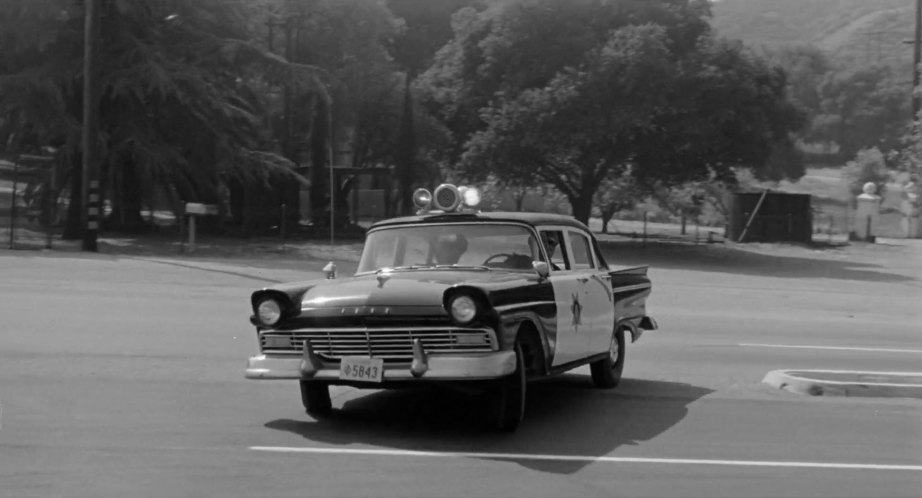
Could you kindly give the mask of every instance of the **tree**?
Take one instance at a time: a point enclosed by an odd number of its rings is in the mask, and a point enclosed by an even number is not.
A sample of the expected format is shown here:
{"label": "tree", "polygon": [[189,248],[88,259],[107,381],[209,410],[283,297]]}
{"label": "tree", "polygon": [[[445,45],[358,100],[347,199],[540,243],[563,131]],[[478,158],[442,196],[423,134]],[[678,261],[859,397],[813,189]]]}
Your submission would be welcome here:
{"label": "tree", "polygon": [[700,2],[564,2],[546,0],[503,4],[483,12],[461,11],[455,16],[455,38],[439,53],[436,63],[423,77],[429,85],[429,100],[458,138],[468,136],[463,152],[462,170],[471,177],[482,178],[489,172],[511,178],[531,175],[558,188],[569,200],[576,218],[587,222],[598,185],[629,170],[641,184],[675,185],[715,175],[729,178],[735,165],[763,169],[774,150],[791,143],[791,134],[800,124],[798,112],[785,100],[785,75],[737,45],[712,40],[706,24],[707,4]]}
{"label": "tree", "polygon": [[611,220],[617,212],[634,207],[639,199],[641,192],[633,178],[628,171],[620,177],[610,178],[606,178],[597,190],[594,202],[597,207],[598,213],[602,223],[602,233],[608,233],[608,226]]}
{"label": "tree", "polygon": [[[220,185],[235,181],[254,187],[267,184],[273,176],[298,179],[289,162],[269,149],[257,84],[268,79],[296,79],[306,85],[317,86],[321,72],[309,67],[291,65],[260,48],[253,40],[254,20],[262,19],[264,2],[212,0],[167,3],[149,0],[102,1],[104,19],[100,54],[102,97],[101,128],[103,193],[113,206],[110,225],[135,228],[140,222],[140,208],[159,189],[169,194],[178,213],[182,201],[221,202]],[[81,9],[74,2],[45,0],[25,9],[7,2],[0,5],[0,20],[5,28],[26,25],[45,33],[46,39],[23,37],[15,44],[16,52],[3,54],[5,74],[0,81],[0,115],[19,115],[21,128],[42,130],[41,142],[57,145],[62,168],[71,179],[71,214],[65,236],[78,237],[80,208],[79,119],[81,115]],[[34,113],[39,107],[15,98],[31,94],[33,101],[46,102],[44,116]]]}
{"label": "tree", "polygon": [[877,147],[883,150],[896,149],[910,116],[907,88],[892,73],[892,69],[886,65],[844,69],[828,73],[819,85],[819,92],[821,97],[820,110],[811,123],[810,132],[805,138],[810,141],[835,143],[838,147],[838,157],[843,160],[855,156],[860,149]]}
{"label": "tree", "polygon": [[595,192],[602,181],[626,167],[631,157],[631,139],[649,125],[651,116],[648,110],[662,104],[665,93],[660,85],[647,83],[663,81],[670,68],[660,28],[649,26],[623,28],[613,34],[611,41],[599,51],[584,71],[572,70],[561,74],[543,88],[524,91],[516,98],[485,110],[483,116],[488,128],[473,135],[468,143],[463,163],[468,174],[476,177],[495,170],[499,176],[511,178],[533,175],[554,186],[569,198],[575,217],[585,222],[589,217]]}
{"label": "tree", "polygon": [[470,7],[482,9],[483,0],[387,0],[386,5],[396,18],[401,19],[403,23],[403,30],[391,40],[390,51],[399,67],[408,73],[412,78],[430,66],[437,51],[452,38],[451,19],[453,14],[463,8]]}

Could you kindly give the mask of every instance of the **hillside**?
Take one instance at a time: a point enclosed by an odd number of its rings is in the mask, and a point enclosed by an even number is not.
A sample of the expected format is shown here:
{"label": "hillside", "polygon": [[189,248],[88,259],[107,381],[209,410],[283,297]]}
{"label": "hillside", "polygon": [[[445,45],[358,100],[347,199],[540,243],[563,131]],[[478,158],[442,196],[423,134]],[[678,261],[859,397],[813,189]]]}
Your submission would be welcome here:
{"label": "hillside", "polygon": [[837,59],[863,63],[881,62],[890,65],[907,67],[907,75],[911,74],[912,54],[911,45],[903,42],[913,37],[915,3],[910,0],[721,0],[713,3],[713,23],[719,34],[741,40],[751,46],[774,48],[786,45],[807,44],[818,46]]}

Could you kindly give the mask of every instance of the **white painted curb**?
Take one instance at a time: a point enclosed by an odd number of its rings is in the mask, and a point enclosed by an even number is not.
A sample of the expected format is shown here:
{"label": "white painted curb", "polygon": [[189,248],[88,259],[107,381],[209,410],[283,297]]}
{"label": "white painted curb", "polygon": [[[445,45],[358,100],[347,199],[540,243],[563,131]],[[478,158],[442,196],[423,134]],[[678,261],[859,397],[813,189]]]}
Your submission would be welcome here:
{"label": "white painted curb", "polygon": [[[814,396],[878,397],[922,398],[922,372],[879,372],[820,370],[776,370],[770,372],[764,377],[763,382],[774,387],[796,393]],[[833,380],[820,377],[838,377],[845,380]]]}

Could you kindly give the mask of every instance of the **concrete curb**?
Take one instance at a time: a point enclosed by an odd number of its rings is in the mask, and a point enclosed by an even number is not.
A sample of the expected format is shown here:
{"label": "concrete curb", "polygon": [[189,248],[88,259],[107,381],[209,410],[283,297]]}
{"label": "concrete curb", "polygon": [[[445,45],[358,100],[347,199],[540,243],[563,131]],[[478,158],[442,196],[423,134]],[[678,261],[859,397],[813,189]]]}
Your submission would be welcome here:
{"label": "concrete curb", "polygon": [[776,370],[768,373],[762,382],[774,387],[796,393],[817,396],[876,397],[922,398],[922,372],[878,372],[823,370]]}

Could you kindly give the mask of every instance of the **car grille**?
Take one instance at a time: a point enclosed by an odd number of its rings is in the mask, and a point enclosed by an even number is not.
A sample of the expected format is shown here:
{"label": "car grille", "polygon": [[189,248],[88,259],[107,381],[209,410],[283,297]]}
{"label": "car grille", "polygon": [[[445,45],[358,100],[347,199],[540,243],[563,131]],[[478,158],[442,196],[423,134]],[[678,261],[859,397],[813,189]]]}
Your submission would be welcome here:
{"label": "car grille", "polygon": [[323,358],[330,360],[338,360],[344,356],[369,356],[381,358],[387,361],[408,361],[412,359],[412,347],[414,339],[419,339],[428,354],[488,353],[498,349],[495,333],[489,328],[428,327],[416,329],[412,328],[370,328],[273,330],[265,331],[260,334],[260,346],[264,353],[300,354],[303,350],[305,340],[310,340],[315,353]]}

